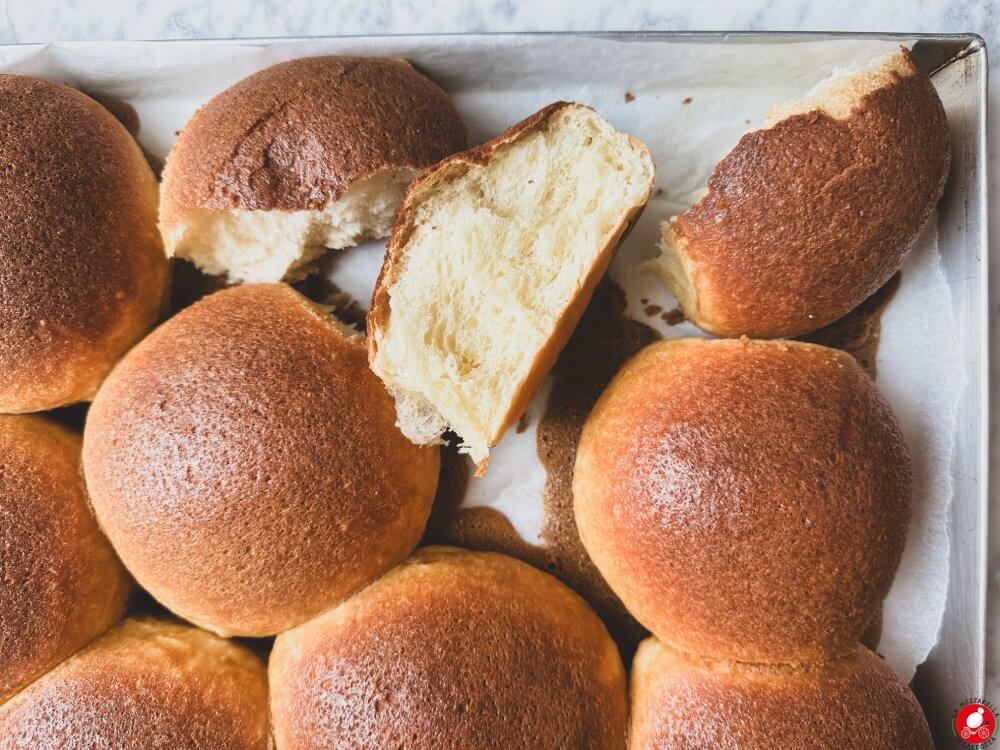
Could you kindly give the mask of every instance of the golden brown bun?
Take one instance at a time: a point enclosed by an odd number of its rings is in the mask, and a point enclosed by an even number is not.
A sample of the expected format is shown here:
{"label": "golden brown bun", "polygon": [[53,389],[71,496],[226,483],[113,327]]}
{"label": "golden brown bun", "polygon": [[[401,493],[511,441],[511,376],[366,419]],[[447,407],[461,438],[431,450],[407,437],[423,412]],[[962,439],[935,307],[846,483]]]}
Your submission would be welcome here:
{"label": "golden brown bun", "polygon": [[842,352],[806,343],[733,340],[673,339],[648,346],[626,364],[605,390],[586,422],[579,445],[574,476],[574,508],[581,539],[598,568],[631,613],[662,641],[689,653],[739,661],[792,663],[824,659],[852,648],[876,614],[892,580],[901,555],[910,514],[911,464],[900,429],[886,401],[852,357]]}
{"label": "golden brown bun", "polygon": [[277,749],[307,750],[323,748],[463,750],[469,748],[506,750],[512,748],[586,750],[624,747],[627,717],[624,671],[616,649],[602,623],[577,595],[549,575],[504,555],[431,546],[417,551],[410,559],[332,611],[277,638],[269,666],[273,726]]}
{"label": "golden brown bun", "polygon": [[156,226],[157,184],[139,146],[112,114],[84,94],[61,85],[25,76],[0,74],[0,194],[0,412],[17,413],[43,410],[90,399],[111,367],[156,320],[166,293],[168,270]]}
{"label": "golden brown bun", "polygon": [[447,95],[406,61],[398,59],[326,56],[297,59],[271,66],[236,83],[204,104],[186,125],[169,158],[164,173],[161,220],[166,233],[189,208],[271,210],[319,209],[342,196],[353,182],[386,169],[400,167],[425,168],[467,145],[466,127]]}
{"label": "golden brown bun", "polygon": [[651,638],[642,643],[633,662],[631,682],[632,711],[629,750],[703,750],[707,748],[738,748],[742,750],[776,750],[780,748],[808,748],[812,750],[933,750],[934,746],[924,714],[914,695],[879,657],[859,644],[837,661],[797,668],[742,665],[690,660]]}
{"label": "golden brown bun", "polygon": [[80,437],[60,426],[36,416],[0,416],[0,702],[104,631],[123,614],[130,585],[126,573],[92,517],[79,469]]}
{"label": "golden brown bun", "polygon": [[170,609],[197,624],[224,635],[264,635],[278,633],[329,608],[409,554],[420,538],[435,492],[439,466],[438,448],[415,447],[397,431],[392,401],[367,365],[362,337],[348,334],[320,308],[285,285],[248,285],[217,292],[174,316],[133,349],[108,378],[91,407],[84,435],[84,468],[96,515],[126,565],[140,583]]}
{"label": "golden brown bun", "polygon": [[717,166],[709,182],[709,193],[688,211],[665,225],[663,245],[666,257],[673,257],[673,270],[660,269],[679,298],[689,319],[703,329],[719,336],[791,337],[822,327],[846,314],[888,281],[899,268],[943,191],[950,159],[947,120],[934,86],[917,68],[909,52],[904,49],[851,76],[836,79],[829,90],[804,104],[786,106],[772,126],[746,134]]}
{"label": "golden brown bun", "polygon": [[269,733],[266,672],[260,660],[246,649],[195,628],[152,620],[127,620],[35,682],[0,708],[0,750],[167,750],[268,750],[271,746]]}

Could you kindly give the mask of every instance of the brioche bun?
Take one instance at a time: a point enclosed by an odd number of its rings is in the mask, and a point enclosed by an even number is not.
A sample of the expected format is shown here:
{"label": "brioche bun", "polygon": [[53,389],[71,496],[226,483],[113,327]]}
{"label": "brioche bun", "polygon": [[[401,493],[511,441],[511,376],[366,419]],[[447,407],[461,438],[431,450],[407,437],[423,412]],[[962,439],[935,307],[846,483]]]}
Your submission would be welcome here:
{"label": "brioche bun", "polygon": [[156,227],[157,183],[137,143],[109,111],[84,94],[59,84],[21,75],[0,74],[0,275],[0,319],[4,323],[0,341],[0,413],[20,413],[45,410],[90,399],[113,364],[156,321],[167,293],[168,269]]}
{"label": "brioche bun", "polygon": [[589,106],[558,101],[507,130],[489,143],[441,162],[412,184],[398,215],[367,320],[371,365],[395,397],[402,432],[419,444],[435,443],[449,427],[463,439],[462,447],[484,473],[490,449],[520,417],[569,338],[622,239],[647,202],[654,182],[654,165],[645,144],[617,130]]}
{"label": "brioche bun", "polygon": [[270,750],[266,672],[258,658],[246,649],[191,627],[151,620],[127,620],[83,650],[59,665],[0,708],[0,750],[78,749],[105,748],[137,750],[168,748],[173,750]]}
{"label": "brioche bun", "polygon": [[504,555],[431,546],[417,551],[411,558],[333,610],[277,638],[269,666],[273,724],[277,750],[309,750],[329,747],[379,749],[531,748],[537,750],[562,748],[617,749],[625,744],[627,713],[624,671],[615,646],[600,620],[575,593],[545,573]]}
{"label": "brioche bun", "polygon": [[419,540],[434,497],[439,467],[438,449],[413,446],[396,428],[392,400],[367,365],[362,338],[286,285],[248,285],[217,292],[174,316],[133,349],[108,378],[91,407],[84,434],[84,469],[96,515],[128,569],[151,594],[177,614],[222,635],[264,636],[286,630],[330,607],[408,555]]}
{"label": "brioche bun", "polygon": [[827,663],[794,667],[744,665],[687,658],[651,638],[642,643],[633,662],[631,682],[632,711],[629,750],[659,750],[663,748],[738,748],[742,750],[774,750],[778,748],[822,748],[831,750],[933,750],[934,746],[925,717],[914,695],[878,656],[858,644],[840,659]]}
{"label": "brioche bun", "polygon": [[36,416],[0,416],[0,619],[0,702],[104,631],[123,615],[130,586],[126,573],[92,517],[79,469],[80,438],[65,428]]}
{"label": "brioche bun", "polygon": [[331,56],[298,59],[271,66],[233,85],[204,104],[188,122],[168,157],[162,186],[161,229],[168,254],[191,260],[207,273],[242,282],[273,282],[303,277],[328,248],[346,248],[366,239],[388,236],[398,203],[411,179],[423,169],[467,145],[466,126],[446,94],[404,60]]}
{"label": "brioche bun", "polygon": [[859,69],[838,71],[804,99],[775,107],[765,128],[746,134],[713,171],[706,196],[686,212],[663,225],[662,255],[653,266],[675,293],[688,319],[703,329],[719,336],[792,337],[820,328],[843,316],[885,284],[904,262],[911,245],[942,194],[950,161],[948,129],[943,106],[931,82],[919,71],[910,53],[904,49]]}
{"label": "brioche bun", "polygon": [[627,363],[606,389],[585,423],[578,449],[573,484],[575,514],[583,545],[628,610],[661,640],[688,654],[759,663],[794,663],[832,658],[852,648],[877,614],[899,564],[910,516],[911,462],[899,426],[886,401],[852,357],[839,351],[805,343],[732,340],[673,339],[648,346]]}

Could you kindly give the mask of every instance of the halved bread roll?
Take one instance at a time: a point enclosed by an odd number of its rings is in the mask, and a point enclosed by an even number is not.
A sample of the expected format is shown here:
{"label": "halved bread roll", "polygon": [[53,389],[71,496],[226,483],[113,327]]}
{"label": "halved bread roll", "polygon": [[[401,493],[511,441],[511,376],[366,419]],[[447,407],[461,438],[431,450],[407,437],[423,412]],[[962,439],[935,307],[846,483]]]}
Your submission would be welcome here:
{"label": "halved bread roll", "polygon": [[192,116],[171,152],[164,171],[160,225],[168,255],[189,259],[208,274],[224,276],[231,282],[272,282],[303,277],[328,249],[347,248],[365,240],[387,236],[407,185],[422,169],[467,146],[467,128],[447,95],[404,60],[330,56],[298,59],[273,66],[244,79],[211,99]]}
{"label": "halved bread roll", "polygon": [[766,127],[746,134],[716,167],[708,183],[708,194],[682,215],[664,223],[660,257],[651,264],[678,299],[687,317],[702,329],[720,336],[791,337],[815,330],[843,316],[876,291],[900,268],[913,242],[943,192],[950,159],[947,123],[941,100],[906,49],[856,70],[837,71],[801,100],[774,107]]}
{"label": "halved bread roll", "polygon": [[616,130],[592,109],[579,104],[558,101],[518,124],[489,143],[443,161],[412,184],[398,215],[368,318],[370,364],[395,397],[400,428],[414,443],[435,443],[449,427],[463,439],[463,447],[484,471],[490,449],[523,411],[569,337],[628,227],[647,203],[654,181],[654,166],[647,148],[638,140]]}

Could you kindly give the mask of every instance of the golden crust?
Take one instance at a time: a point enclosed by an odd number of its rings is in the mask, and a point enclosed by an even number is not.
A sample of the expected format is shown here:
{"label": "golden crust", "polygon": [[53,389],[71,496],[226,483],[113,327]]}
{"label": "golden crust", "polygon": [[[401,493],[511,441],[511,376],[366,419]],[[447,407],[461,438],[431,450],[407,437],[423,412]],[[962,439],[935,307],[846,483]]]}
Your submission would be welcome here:
{"label": "golden crust", "polygon": [[277,638],[269,666],[276,747],[303,750],[333,747],[460,749],[555,748],[616,749],[624,746],[627,714],[624,671],[615,647],[602,623],[577,595],[550,576],[510,557],[443,547],[427,547],[334,610]]}
{"label": "golden crust", "polygon": [[[375,285],[367,321],[369,360],[374,362],[378,349],[377,337],[390,326],[391,309],[390,304],[391,288],[397,279],[407,243],[414,230],[419,205],[442,185],[460,179],[472,166],[488,164],[497,150],[523,139],[535,132],[547,129],[550,121],[565,108],[586,106],[558,100],[509,128],[491,141],[448,158],[429,169],[411,183],[397,214],[382,266]],[[570,305],[564,310],[549,339],[537,352],[528,375],[520,385],[499,427],[489,440],[489,448],[495,446],[507,429],[519,419],[555,362],[586,309],[597,284],[604,275],[617,249],[641,214],[654,186],[652,179],[644,199],[625,215],[612,232],[610,240],[597,256]],[[476,466],[476,476],[483,476],[489,463],[486,458]],[[629,140],[646,149],[637,139],[629,136]]]}
{"label": "golden crust", "polygon": [[0,750],[35,750],[42,747],[76,748],[169,748],[173,750],[270,750],[266,671],[257,657],[244,648],[191,627],[151,620],[127,620],[78,654],[65,661],[0,708]]}
{"label": "golden crust", "polygon": [[80,438],[65,428],[36,416],[0,416],[0,583],[0,703],[24,685],[89,642],[120,618],[124,611],[130,585],[126,573],[90,514],[87,497],[79,472]]}
{"label": "golden crust", "polygon": [[769,127],[746,134],[713,171],[707,195],[689,210],[664,226],[664,250],[677,253],[684,279],[667,280],[675,289],[691,322],[718,336],[791,337],[815,330],[843,316],[880,288],[900,267],[943,191],[950,161],[948,128],[943,106],[932,84],[917,68],[907,49],[884,60],[882,69],[838,85],[825,102],[817,98],[815,109],[781,118]]}
{"label": "golden crust", "polygon": [[422,169],[467,146],[467,130],[448,95],[404,60],[395,59],[329,56],[297,59],[272,66],[242,80],[211,99],[194,114],[172,150],[164,172],[161,221],[165,234],[190,208],[270,210],[315,210],[339,199],[353,182],[389,168]]}
{"label": "golden crust", "polygon": [[879,657],[859,644],[837,661],[794,669],[707,662],[688,659],[651,638],[641,645],[633,663],[631,689],[630,750],[699,750],[703,748],[732,747],[744,750],[772,750],[776,748],[814,748],[822,750],[931,750],[934,746],[925,717],[914,695]]}
{"label": "golden crust", "polygon": [[850,650],[875,616],[899,564],[909,519],[912,476],[909,454],[891,408],[852,357],[842,352],[804,343],[736,340],[673,339],[648,346],[627,363],[607,388],[587,419],[579,445],[574,476],[574,509],[581,538],[590,556],[629,611],[661,640],[687,653],[758,663],[819,661]]}
{"label": "golden crust", "polygon": [[215,293],[173,317],[132,350],[106,381],[89,412],[84,439],[84,469],[97,517],[130,571],[156,598],[177,613],[220,634],[268,635],[296,625],[333,605],[405,557],[418,542],[432,504],[439,468],[438,449],[413,446],[396,428],[392,400],[368,368],[361,337],[347,336],[325,312],[285,285],[246,285]]}
{"label": "golden crust", "polygon": [[0,342],[0,412],[13,413],[44,410],[89,399],[118,358],[155,322],[165,298],[169,272],[156,226],[157,184],[140,148],[121,124],[94,100],[68,87],[31,77],[0,74],[0,163],[7,167],[0,171],[0,318],[4,321]]}

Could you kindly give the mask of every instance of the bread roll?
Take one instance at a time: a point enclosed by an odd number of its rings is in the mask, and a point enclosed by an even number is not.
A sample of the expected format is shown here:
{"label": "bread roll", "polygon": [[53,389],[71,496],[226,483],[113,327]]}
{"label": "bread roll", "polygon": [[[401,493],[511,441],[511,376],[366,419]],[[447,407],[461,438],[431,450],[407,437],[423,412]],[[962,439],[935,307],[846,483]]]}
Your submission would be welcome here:
{"label": "bread roll", "polygon": [[392,400],[367,366],[362,338],[285,285],[250,285],[217,292],[174,316],[133,349],[109,377],[90,409],[84,436],[84,468],[96,515],[129,570],[146,589],[174,612],[221,635],[263,636],[285,630],[332,606],[408,555],[420,538],[434,497],[439,467],[438,449],[413,446],[396,428]]}
{"label": "bread roll", "polygon": [[0,708],[0,750],[222,750],[270,750],[266,673],[259,659],[246,649],[194,628],[155,620],[127,620],[35,682]]}
{"label": "bread roll", "polygon": [[661,640],[688,654],[760,663],[825,660],[850,650],[877,614],[900,560],[910,515],[911,463],[901,431],[886,401],[852,357],[840,351],[803,343],[733,340],[675,339],[650,345],[628,362],[606,389],[585,423],[578,449],[573,484],[575,514],[582,541],[599,570],[633,615]]}
{"label": "bread roll", "polygon": [[630,750],[700,750],[704,748],[738,748],[742,750],[775,750],[779,748],[807,748],[818,750],[933,750],[934,746],[925,717],[914,695],[879,657],[858,644],[837,661],[803,667],[744,665],[688,659],[651,638],[640,646],[632,667]]}
{"label": "bread roll", "polygon": [[168,270],[156,226],[157,183],[138,145],[112,114],[84,94],[59,84],[25,76],[0,74],[0,241],[0,413],[20,413],[45,410],[90,399],[111,367],[156,320],[167,292]]}
{"label": "bread roll", "polygon": [[269,666],[273,726],[277,750],[331,748],[377,750],[462,750],[469,748],[505,750],[509,748],[615,750],[625,745],[627,714],[624,671],[615,646],[599,619],[576,594],[552,577],[504,555],[431,546],[417,551],[410,559],[333,610],[277,638]]}
{"label": "bread roll", "polygon": [[367,321],[371,364],[396,399],[400,427],[415,443],[434,443],[448,427],[463,439],[463,448],[484,472],[490,446],[518,419],[571,334],[626,230],[645,206],[655,178],[650,153],[640,141],[619,132],[589,107],[558,101],[483,146],[445,160],[412,184],[397,219]]}
{"label": "bread roll", "polygon": [[707,195],[682,215],[663,224],[662,256],[653,265],[675,294],[688,318],[702,329],[721,336],[791,337],[815,330],[845,315],[887,282],[903,263],[912,243],[942,194],[950,159],[947,123],[941,100],[906,49],[863,67],[837,71],[800,101],[780,105],[771,112],[767,127],[746,134],[716,167],[709,181]]}
{"label": "bread roll", "polygon": [[130,586],[126,574],[90,513],[86,493],[79,472],[80,438],[65,428],[36,416],[0,416],[0,702],[101,633],[122,616]]}
{"label": "bread roll", "polygon": [[364,240],[387,236],[407,184],[421,170],[468,145],[466,127],[447,95],[404,60],[348,57],[316,57],[294,60],[269,67],[233,85],[203,105],[184,128],[167,161],[162,188],[161,228],[168,253],[191,261],[208,273],[243,282],[273,282],[303,277],[327,248],[346,248]]}

